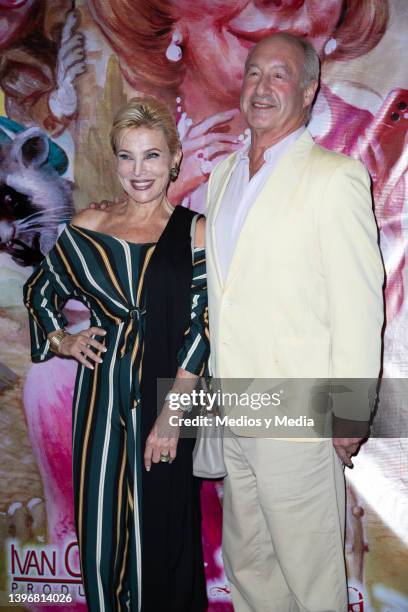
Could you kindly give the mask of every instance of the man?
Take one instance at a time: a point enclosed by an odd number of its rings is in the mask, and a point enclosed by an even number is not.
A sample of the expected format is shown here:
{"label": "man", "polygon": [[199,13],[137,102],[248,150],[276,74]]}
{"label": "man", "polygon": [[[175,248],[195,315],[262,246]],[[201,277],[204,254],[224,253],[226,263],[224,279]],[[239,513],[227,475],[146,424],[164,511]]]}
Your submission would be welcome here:
{"label": "man", "polygon": [[[310,44],[289,34],[277,34],[260,41],[247,58],[240,105],[252,133],[248,152],[232,154],[215,168],[209,179],[206,238],[212,370],[216,378],[348,378],[367,379],[379,376],[383,317],[383,269],[377,243],[377,230],[372,211],[369,178],[361,163],[315,145],[305,126],[318,85],[319,58]],[[346,611],[348,606],[344,554],[345,490],[343,463],[349,465],[363,438],[364,433],[348,438],[270,439],[233,428],[225,435],[224,446],[228,475],[225,481],[223,537],[224,560],[236,612]],[[356,414],[352,404],[334,399],[334,416],[363,421],[367,413]]]}

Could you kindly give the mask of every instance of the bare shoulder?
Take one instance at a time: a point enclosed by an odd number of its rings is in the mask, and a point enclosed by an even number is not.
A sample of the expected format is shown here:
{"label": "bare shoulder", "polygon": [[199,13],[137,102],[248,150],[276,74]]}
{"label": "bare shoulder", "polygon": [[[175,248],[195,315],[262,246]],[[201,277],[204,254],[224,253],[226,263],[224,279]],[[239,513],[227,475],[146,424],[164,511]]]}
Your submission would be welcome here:
{"label": "bare shoulder", "polygon": [[102,217],[106,217],[106,212],[96,209],[87,208],[77,212],[72,218],[71,221],[72,224],[92,230],[97,230],[101,223]]}
{"label": "bare shoulder", "polygon": [[197,221],[196,225],[195,236],[195,247],[198,248],[203,248],[205,245],[205,225],[206,221],[204,217],[202,217]]}

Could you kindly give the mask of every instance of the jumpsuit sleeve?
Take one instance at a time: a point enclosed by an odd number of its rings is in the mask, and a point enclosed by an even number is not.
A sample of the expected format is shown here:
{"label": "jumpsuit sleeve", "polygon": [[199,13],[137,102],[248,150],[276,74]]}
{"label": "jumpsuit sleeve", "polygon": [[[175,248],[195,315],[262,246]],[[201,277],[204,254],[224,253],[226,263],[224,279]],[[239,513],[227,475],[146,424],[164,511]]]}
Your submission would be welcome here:
{"label": "jumpsuit sleeve", "polygon": [[178,354],[178,363],[181,368],[191,373],[201,376],[206,374],[210,349],[209,338],[208,311],[206,265],[205,252],[205,248],[195,248],[193,252],[193,273],[191,289],[191,311],[190,324],[185,333],[182,347]]}
{"label": "jumpsuit sleeve", "polygon": [[33,362],[41,362],[49,359],[55,355],[50,349],[50,345],[47,335],[52,332],[62,329],[68,324],[62,310],[65,304],[74,294],[75,289],[64,262],[62,254],[61,245],[64,241],[64,231],[56,244],[26,282],[24,286],[24,304],[28,310],[31,344],[31,354]]}

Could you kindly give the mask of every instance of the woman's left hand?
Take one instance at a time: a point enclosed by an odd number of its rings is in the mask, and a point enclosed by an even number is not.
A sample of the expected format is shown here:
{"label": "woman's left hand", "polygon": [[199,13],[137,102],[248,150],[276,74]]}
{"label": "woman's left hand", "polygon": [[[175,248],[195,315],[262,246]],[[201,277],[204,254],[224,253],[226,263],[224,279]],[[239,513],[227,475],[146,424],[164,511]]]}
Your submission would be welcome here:
{"label": "woman's left hand", "polygon": [[[152,463],[166,462],[170,463],[176,458],[178,441],[180,432],[180,427],[178,424],[179,414],[170,408],[166,401],[160,414],[157,418],[153,427],[147,439],[145,449],[144,458],[145,470],[150,471]],[[163,457],[169,458],[163,461]]]}

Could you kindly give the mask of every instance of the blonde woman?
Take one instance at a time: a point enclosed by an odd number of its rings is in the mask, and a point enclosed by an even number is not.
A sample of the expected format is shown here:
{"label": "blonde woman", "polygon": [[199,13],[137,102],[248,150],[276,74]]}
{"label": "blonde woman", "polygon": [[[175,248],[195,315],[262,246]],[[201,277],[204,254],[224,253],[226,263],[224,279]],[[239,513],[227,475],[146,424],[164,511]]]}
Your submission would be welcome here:
{"label": "blonde woman", "polygon": [[[169,413],[168,402],[157,418],[156,382],[159,377],[175,378],[174,389],[179,382],[203,373],[208,355],[208,342],[204,242],[204,220],[187,209],[171,206],[166,195],[170,181],[177,178],[182,153],[175,123],[167,107],[150,97],[132,99],[116,116],[111,133],[112,148],[116,157],[117,173],[126,197],[122,203],[105,211],[90,209],[77,213],[47,257],[25,285],[25,302],[30,314],[33,361],[44,361],[56,354],[79,361],[73,404],[73,474],[76,524],[87,604],[91,611],[137,610],[187,612],[207,609],[200,532],[199,485],[192,475],[192,439],[178,439],[178,434],[164,436]],[[90,328],[77,334],[67,334],[62,307],[69,298],[80,300],[91,310]]]}

